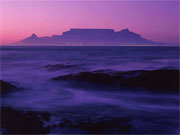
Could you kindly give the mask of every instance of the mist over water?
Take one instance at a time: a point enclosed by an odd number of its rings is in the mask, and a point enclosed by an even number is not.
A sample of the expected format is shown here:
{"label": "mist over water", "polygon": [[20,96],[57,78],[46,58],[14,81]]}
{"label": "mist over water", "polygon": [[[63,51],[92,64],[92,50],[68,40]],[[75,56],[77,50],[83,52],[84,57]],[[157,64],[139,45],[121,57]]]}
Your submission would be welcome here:
{"label": "mist over water", "polygon": [[[179,94],[159,93],[150,92],[145,89],[139,90],[126,90],[125,88],[114,90],[113,91],[107,87],[102,90],[98,87],[90,87],[86,84],[85,87],[75,87],[71,82],[65,81],[53,81],[52,78],[63,75],[73,74],[88,71],[90,72],[100,70],[104,72],[111,71],[123,71],[146,70],[169,69],[179,69],[179,47],[1,47],[1,80],[9,82],[23,89],[12,93],[10,93],[6,97],[2,97],[2,105],[20,109],[30,110],[45,111],[56,113],[69,110],[68,111],[75,114],[72,116],[91,117],[107,117],[126,116],[136,118],[132,123],[138,123],[137,125],[141,126],[145,124],[142,119],[149,118],[151,117],[152,121],[148,125],[158,126],[153,124],[154,119],[162,117],[167,118],[164,127],[166,127],[167,132],[173,131],[175,133],[179,132],[177,123],[179,116]],[[176,126],[172,127],[168,123],[172,123]],[[79,82],[77,85],[81,85]]]}

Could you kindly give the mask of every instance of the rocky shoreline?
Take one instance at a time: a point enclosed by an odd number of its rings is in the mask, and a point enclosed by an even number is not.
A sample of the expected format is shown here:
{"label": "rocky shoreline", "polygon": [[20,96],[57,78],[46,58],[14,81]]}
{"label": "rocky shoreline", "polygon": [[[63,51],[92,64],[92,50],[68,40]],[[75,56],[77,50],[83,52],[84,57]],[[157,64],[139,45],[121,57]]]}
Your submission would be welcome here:
{"label": "rocky shoreline", "polygon": [[47,124],[44,124],[49,122],[51,117],[51,114],[47,112],[43,112],[19,110],[14,109],[10,107],[1,107],[1,133],[4,134],[46,134],[50,133],[51,129],[55,128],[59,128],[59,130],[68,128],[69,130],[70,131],[76,129],[83,133],[93,134],[112,133],[128,133],[130,130],[132,126],[129,122],[131,121],[131,119],[126,117],[112,118],[109,119],[105,118],[101,118],[94,120],[90,118],[81,118],[72,120],[67,118],[62,118],[64,119],[59,120],[59,124],[45,125]]}
{"label": "rocky shoreline", "polygon": [[122,88],[133,88],[131,89],[138,88],[144,88],[154,92],[174,92],[179,93],[179,78],[180,72],[179,70],[171,69],[173,70],[167,69],[161,69],[159,70],[155,70],[147,71],[143,70],[131,71],[122,72],[114,71],[104,72],[100,71],[86,72],[82,72],[75,74],[70,74],[53,78],[52,79],[52,80],[59,81],[70,81],[76,83],[83,83],[81,82],[90,83],[92,87],[92,85],[101,86],[106,86],[106,87],[110,86]]}
{"label": "rocky shoreline", "polygon": [[[97,106],[96,104],[92,104],[88,107],[86,103],[85,106],[71,107],[66,110],[65,108],[57,108],[57,110],[53,112],[49,112],[33,110],[29,110],[5,106],[1,105],[1,134],[43,134],[60,133],[71,134],[75,133],[82,134],[120,134],[145,133],[156,133],[175,132],[173,128],[178,129],[178,124],[176,123],[177,117],[178,112],[176,111],[171,115],[165,113],[163,114],[158,112],[150,112],[134,110],[133,111],[120,107],[109,106],[105,104],[101,106]],[[63,76],[59,76],[51,79],[54,81],[67,81],[81,84],[84,82],[93,85],[103,87],[101,86],[109,87],[116,86],[120,88],[127,88],[132,89],[142,87],[154,92],[159,92],[164,93],[169,92],[178,94],[179,90],[179,70],[160,69],[162,70],[143,71],[143,70],[122,72],[110,71],[104,71],[82,72],[75,74],[70,74]],[[21,88],[10,83],[2,80],[0,81],[1,87],[1,93],[2,97],[6,97],[10,93],[20,90]],[[145,124],[145,128],[151,127],[152,131],[145,130],[140,127],[136,127],[135,123],[139,120],[141,125]],[[52,117],[58,115],[56,122],[52,122]],[[169,127],[165,131],[161,130],[165,127]],[[102,111],[110,113],[108,114],[100,114],[104,112]],[[140,111],[144,115],[140,117]],[[168,122],[172,122],[172,128]],[[50,66],[46,67],[52,70]],[[149,116],[153,116],[153,118],[148,118]],[[169,120],[169,119],[173,118],[173,121]],[[101,113],[96,115],[96,112]],[[167,120],[164,119],[168,116]],[[80,88],[83,85],[79,85]],[[152,103],[152,100],[148,101]],[[99,117],[93,117],[95,116],[101,116]],[[74,117],[77,115],[79,117]],[[57,65],[54,67],[57,68]]]}

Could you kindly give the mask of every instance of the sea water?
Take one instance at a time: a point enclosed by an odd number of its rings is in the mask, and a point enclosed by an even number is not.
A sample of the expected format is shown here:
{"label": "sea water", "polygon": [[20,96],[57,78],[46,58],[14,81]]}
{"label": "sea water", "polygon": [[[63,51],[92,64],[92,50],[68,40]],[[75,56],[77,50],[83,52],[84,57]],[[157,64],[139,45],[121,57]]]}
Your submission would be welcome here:
{"label": "sea water", "polygon": [[[56,113],[56,117],[60,117],[57,112],[68,112],[67,117],[77,116],[80,117],[121,117],[125,116],[133,119],[132,123],[144,133],[147,127],[151,130],[155,130],[157,132],[163,130],[168,133],[179,133],[179,127],[178,123],[179,119],[179,94],[161,93],[153,93],[145,90],[137,91],[129,91],[118,89],[114,91],[111,90],[107,87],[102,90],[98,87],[94,87],[90,88],[86,87],[76,87],[69,82],[63,81],[53,81],[52,78],[59,76],[71,74],[77,74],[82,72],[105,71],[122,71],[149,70],[147,71],[162,69],[179,69],[179,47],[109,47],[90,47],[86,46],[82,47],[39,46],[33,47],[28,46],[20,47],[22,46],[12,47],[3,46],[0,51],[1,59],[1,80],[14,84],[22,89],[11,93],[1,99],[2,106],[9,106],[14,108],[27,110],[46,111],[52,113]],[[58,65],[51,69],[48,69],[49,66]],[[81,86],[81,82],[77,84]]]}

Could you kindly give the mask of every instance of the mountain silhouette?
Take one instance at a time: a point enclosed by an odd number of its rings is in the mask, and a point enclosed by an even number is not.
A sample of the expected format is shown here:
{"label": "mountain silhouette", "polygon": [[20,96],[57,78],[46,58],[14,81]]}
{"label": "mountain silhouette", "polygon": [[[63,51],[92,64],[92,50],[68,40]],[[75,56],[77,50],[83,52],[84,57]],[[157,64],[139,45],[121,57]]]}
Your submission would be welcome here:
{"label": "mountain silhouette", "polygon": [[161,44],[146,39],[142,37],[140,35],[133,32],[129,31],[129,29],[124,29],[120,31],[115,32],[113,29],[71,29],[68,31],[62,33],[64,34],[60,35],[54,35],[50,37],[38,37],[36,34],[32,34],[31,36],[16,43],[13,44],[16,45],[53,45],[72,46],[108,46],[131,45],[154,45]]}

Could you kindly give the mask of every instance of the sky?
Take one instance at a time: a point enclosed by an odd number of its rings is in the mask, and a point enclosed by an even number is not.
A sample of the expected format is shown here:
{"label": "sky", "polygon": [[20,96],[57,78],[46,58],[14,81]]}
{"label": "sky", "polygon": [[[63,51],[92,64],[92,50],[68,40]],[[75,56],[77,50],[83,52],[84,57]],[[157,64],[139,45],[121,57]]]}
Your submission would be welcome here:
{"label": "sky", "polygon": [[90,0],[92,1],[84,0],[85,1],[79,0],[27,0],[0,0],[0,44],[7,45],[11,43],[16,42],[28,37],[34,33],[40,37],[44,36],[61,35],[63,31],[67,31],[71,28],[108,28],[113,29],[116,31],[120,31],[121,29],[128,28],[129,30],[139,34],[145,38],[151,40],[159,42],[164,42],[176,44],[179,43],[179,0],[162,0],[158,1],[154,0],[139,0],[141,1],[129,0],[124,1],[122,0]]}

